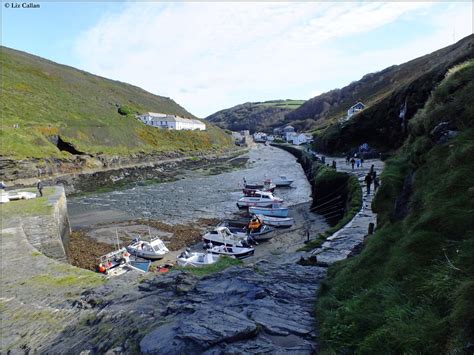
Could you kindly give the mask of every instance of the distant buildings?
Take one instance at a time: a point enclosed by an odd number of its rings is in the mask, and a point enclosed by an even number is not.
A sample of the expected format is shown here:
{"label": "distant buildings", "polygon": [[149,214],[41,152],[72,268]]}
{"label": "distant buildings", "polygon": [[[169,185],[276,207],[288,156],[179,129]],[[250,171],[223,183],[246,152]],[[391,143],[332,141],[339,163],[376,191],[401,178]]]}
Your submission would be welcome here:
{"label": "distant buildings", "polygon": [[136,117],[145,124],[155,127],[164,129],[177,130],[199,130],[203,131],[206,130],[206,125],[198,120],[185,118],[174,115],[159,113],[148,112],[144,114]]}

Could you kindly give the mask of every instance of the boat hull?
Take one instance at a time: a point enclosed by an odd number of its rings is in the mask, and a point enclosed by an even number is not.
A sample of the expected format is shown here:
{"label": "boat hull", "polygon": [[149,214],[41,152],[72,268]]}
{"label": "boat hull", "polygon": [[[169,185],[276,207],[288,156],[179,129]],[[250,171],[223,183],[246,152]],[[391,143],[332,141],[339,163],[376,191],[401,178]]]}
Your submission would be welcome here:
{"label": "boat hull", "polygon": [[127,251],[132,255],[143,258],[151,260],[159,260],[164,258],[165,254],[154,254],[141,251],[137,250],[136,249],[127,247]]}
{"label": "boat hull", "polygon": [[278,217],[287,217],[288,215],[288,208],[269,208],[253,207],[249,207],[249,212],[253,214],[260,215]]}
{"label": "boat hull", "polygon": [[238,258],[238,259],[242,259],[254,255],[255,250],[252,248],[242,248],[246,250],[245,251],[231,252],[222,252],[214,249],[214,248],[210,248],[212,249],[207,250],[213,254],[221,255]]}
{"label": "boat hull", "polygon": [[264,224],[269,225],[274,227],[278,227],[282,228],[286,227],[291,227],[294,223],[294,219],[290,217],[276,217],[260,215],[259,218],[262,220]]}

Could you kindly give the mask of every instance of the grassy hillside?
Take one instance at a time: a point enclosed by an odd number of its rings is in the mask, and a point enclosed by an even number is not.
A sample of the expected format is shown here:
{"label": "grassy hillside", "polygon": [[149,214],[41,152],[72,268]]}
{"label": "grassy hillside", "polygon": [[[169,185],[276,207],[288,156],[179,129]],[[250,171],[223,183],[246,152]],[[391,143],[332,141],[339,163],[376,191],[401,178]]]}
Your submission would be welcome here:
{"label": "grassy hillside", "polygon": [[1,47],[1,76],[2,94],[0,100],[2,112],[1,155],[18,159],[27,158],[58,157],[66,157],[68,153],[60,152],[52,142],[58,135],[65,141],[72,143],[78,151],[94,154],[126,154],[155,151],[208,149],[230,143],[228,137],[218,129],[210,127],[208,132],[167,132],[145,126],[134,118],[134,114],[150,111],[174,114],[186,117],[195,118],[171,99],[154,95],[134,86],[100,77],[9,48]]}
{"label": "grassy hillside", "polygon": [[[429,54],[400,65],[395,65],[378,72],[369,74],[341,89],[336,89],[322,94],[307,101],[299,108],[287,114],[284,121],[290,123],[298,129],[312,129],[320,134],[331,126],[330,130],[325,133],[317,143],[317,150],[336,150],[343,151],[352,146],[368,142],[378,145],[383,149],[388,141],[388,149],[399,146],[407,136],[400,137],[399,110],[406,101],[408,110],[406,116],[409,120],[425,102],[433,89],[442,79],[449,68],[474,56],[473,41],[474,36],[472,35],[452,45]],[[345,117],[348,109],[358,101],[362,101],[368,108],[357,115],[349,122],[341,125],[337,123],[340,118]],[[362,129],[357,128],[353,129],[354,125],[361,124],[365,122]],[[374,136],[385,136],[384,141],[378,141]]]}
{"label": "grassy hillside", "polygon": [[373,208],[378,214],[378,228],[375,234],[369,237],[361,254],[331,267],[328,280],[322,287],[317,307],[324,347],[330,352],[345,353],[474,353],[474,120],[472,94],[474,90],[474,60],[453,68],[432,94],[423,109],[418,112],[410,124],[408,138],[396,157],[388,161],[382,177],[382,184],[375,198]]}
{"label": "grassy hillside", "polygon": [[214,123],[219,127],[236,131],[249,129],[252,133],[258,131],[264,131],[271,132],[272,129],[282,125],[285,115],[303,104],[304,100],[289,100],[276,100],[261,102],[247,103],[235,106],[231,108],[222,110],[207,117],[206,120]]}

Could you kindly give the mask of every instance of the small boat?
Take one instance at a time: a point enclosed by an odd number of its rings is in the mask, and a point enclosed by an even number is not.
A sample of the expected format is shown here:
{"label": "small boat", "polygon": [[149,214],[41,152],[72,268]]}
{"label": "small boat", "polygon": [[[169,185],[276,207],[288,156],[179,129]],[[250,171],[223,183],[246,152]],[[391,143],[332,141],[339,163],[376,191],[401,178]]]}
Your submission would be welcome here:
{"label": "small boat", "polygon": [[276,186],[276,185],[272,183],[271,179],[267,179],[262,183],[248,183],[245,177],[243,179],[245,189],[258,190],[271,191],[272,193]]}
{"label": "small boat", "polygon": [[169,251],[167,247],[164,244],[162,240],[157,237],[154,238],[149,241],[144,241],[139,237],[134,239],[132,243],[127,248],[129,253],[138,257],[154,260],[158,260],[163,258]]}
{"label": "small boat", "polygon": [[187,250],[180,254],[177,258],[177,264],[180,266],[185,266],[200,267],[213,264],[219,260],[220,255],[210,253],[206,253],[190,252],[188,248]]}
{"label": "small boat", "polygon": [[[225,220],[220,222],[218,226],[223,226],[229,228],[230,232],[238,236],[249,236],[251,240],[258,242],[268,240],[274,237],[273,236],[274,228],[264,224],[259,218],[255,217],[254,219],[250,220]],[[255,225],[251,226],[253,222]]]}
{"label": "small boat", "polygon": [[214,245],[229,245],[233,246],[244,247],[249,245],[249,241],[247,235],[239,235],[233,234],[227,227],[221,226],[217,226],[214,230],[207,233],[203,235],[203,239],[205,243],[210,243]]}
{"label": "small boat", "polygon": [[274,196],[273,197],[273,193],[260,191],[258,189],[253,196],[245,196],[239,199],[237,203],[238,208],[246,208],[251,206],[266,207],[271,205],[278,204],[283,202],[283,200]]}
{"label": "small boat", "polygon": [[112,271],[116,269],[121,269],[125,266],[130,262],[130,255],[125,247],[120,249],[116,250],[104,255],[99,258],[99,263],[97,269],[98,272],[103,273],[107,275],[111,274]]}
{"label": "small boat", "polygon": [[132,268],[142,272],[148,272],[152,261],[140,258],[134,258],[129,261],[129,266]]}
{"label": "small boat", "polygon": [[294,223],[294,219],[290,217],[276,217],[261,215],[256,216],[266,225],[277,227],[291,227]]}
{"label": "small boat", "polygon": [[233,257],[240,259],[251,256],[254,254],[255,250],[253,247],[239,247],[223,245],[219,245],[221,246],[215,246],[209,249],[208,248],[208,252],[215,254],[228,256]]}
{"label": "small boat", "polygon": [[277,179],[273,180],[274,183],[276,187],[290,187],[290,186],[294,181],[295,180],[288,179],[286,176],[282,175]]}
{"label": "small boat", "polygon": [[288,208],[284,207],[282,207],[279,205],[274,205],[268,208],[262,207],[249,207],[249,213],[257,215],[271,216],[274,217],[288,217]]}
{"label": "small boat", "polygon": [[274,188],[270,189],[266,189],[264,188],[258,189],[244,188],[242,191],[245,197],[246,196],[253,196],[258,192],[260,191],[273,193],[274,192]]}

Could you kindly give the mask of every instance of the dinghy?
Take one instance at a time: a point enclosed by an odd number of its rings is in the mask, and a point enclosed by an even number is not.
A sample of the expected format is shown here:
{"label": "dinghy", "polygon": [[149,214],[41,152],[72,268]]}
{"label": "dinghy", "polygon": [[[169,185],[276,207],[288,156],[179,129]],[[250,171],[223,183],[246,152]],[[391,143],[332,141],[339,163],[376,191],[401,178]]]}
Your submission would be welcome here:
{"label": "dinghy", "polygon": [[288,208],[284,207],[282,207],[279,205],[274,205],[268,208],[262,207],[249,207],[249,213],[257,215],[271,216],[274,217],[288,217]]}
{"label": "dinghy", "polygon": [[177,258],[177,264],[180,266],[185,266],[200,267],[213,264],[219,260],[220,255],[209,253],[204,253],[190,252],[188,248],[187,250],[180,254]]}
{"label": "dinghy", "polygon": [[139,237],[134,239],[132,243],[127,248],[128,252],[133,255],[143,258],[153,260],[157,260],[161,259],[169,252],[168,248],[164,245],[163,241],[157,237],[148,241],[144,241]]}
{"label": "dinghy", "polygon": [[276,186],[276,185],[272,183],[271,179],[267,179],[262,183],[253,183],[247,182],[246,178],[244,176],[243,180],[245,189],[258,190],[270,191],[273,192]]}
{"label": "dinghy", "polygon": [[266,225],[267,225],[275,227],[291,227],[294,223],[294,219],[290,217],[276,217],[261,215],[256,216]]}
{"label": "dinghy", "polygon": [[256,217],[255,217],[250,220],[225,220],[220,222],[218,226],[223,226],[228,228],[230,232],[238,236],[250,236],[251,239],[257,242],[268,240],[273,237],[274,228],[264,224],[263,221]]}
{"label": "dinghy", "polygon": [[252,256],[254,253],[255,249],[252,247],[239,247],[223,245],[219,245],[221,246],[215,246],[209,249],[208,248],[208,252],[213,253],[213,254],[224,255],[241,259],[247,257]]}
{"label": "dinghy", "polygon": [[247,235],[242,235],[238,236],[231,232],[228,228],[223,226],[219,226],[213,230],[203,235],[203,241],[206,243],[211,243],[214,245],[226,245],[242,247],[249,245],[249,241]]}

